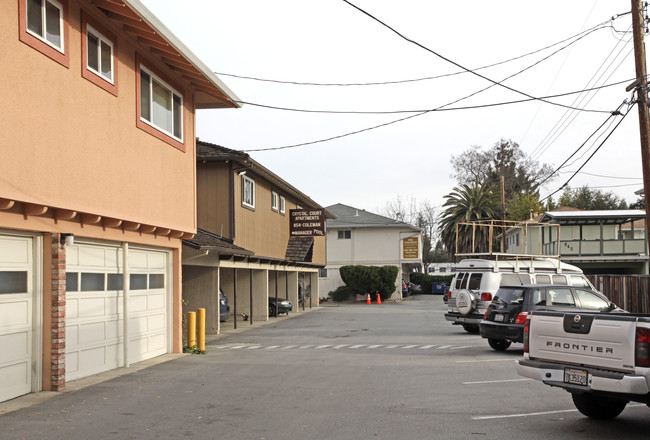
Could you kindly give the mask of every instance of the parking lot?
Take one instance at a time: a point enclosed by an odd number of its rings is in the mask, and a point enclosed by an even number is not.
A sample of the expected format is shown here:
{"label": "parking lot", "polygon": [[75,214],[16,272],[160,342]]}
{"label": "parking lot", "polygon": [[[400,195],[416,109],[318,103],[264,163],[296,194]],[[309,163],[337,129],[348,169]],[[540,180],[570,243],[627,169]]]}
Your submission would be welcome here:
{"label": "parking lot", "polygon": [[135,438],[177,439],[181,437],[239,439],[481,439],[547,438],[604,439],[619,435],[627,439],[646,438],[650,428],[650,408],[633,403],[613,422],[590,421],[576,411],[567,393],[518,376],[513,362],[522,355],[521,345],[515,344],[505,352],[495,352],[478,335],[471,335],[443,319],[445,309],[440,296],[419,295],[398,303],[370,304],[324,304],[320,309],[246,330],[229,333],[209,340],[207,355],[188,355],[47,400],[0,416],[0,437],[4,439]]}

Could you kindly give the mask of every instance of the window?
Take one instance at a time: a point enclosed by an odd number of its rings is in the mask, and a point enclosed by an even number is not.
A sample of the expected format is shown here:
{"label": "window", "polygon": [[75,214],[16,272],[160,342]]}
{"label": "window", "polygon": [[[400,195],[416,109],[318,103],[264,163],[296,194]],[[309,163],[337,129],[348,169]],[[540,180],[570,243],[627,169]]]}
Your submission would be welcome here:
{"label": "window", "polygon": [[351,239],[351,230],[339,230],[338,233],[338,239]]}
{"label": "window", "polygon": [[242,175],[242,205],[249,208],[254,209],[255,207],[255,182],[251,179],[245,175]]}
{"label": "window", "polygon": [[63,7],[58,1],[52,0],[26,0],[26,17],[27,31],[54,48],[63,53],[65,49],[63,35]]}
{"label": "window", "polygon": [[[139,120],[146,125],[151,127],[174,140],[182,144],[183,140],[183,101],[182,94],[177,91],[155,74],[142,66],[140,66],[139,85],[140,90],[139,99]],[[155,136],[156,133],[145,129],[145,127],[139,126]],[[184,151],[184,146],[180,148]]]}
{"label": "window", "polygon": [[319,271],[319,277],[322,278],[327,278],[327,269],[325,268],[320,268]]}
{"label": "window", "polygon": [[23,293],[28,293],[28,271],[0,271],[0,294]]}
{"label": "window", "polygon": [[573,296],[571,292],[568,288],[563,289],[548,289],[548,296],[550,296],[552,305],[562,306],[575,307],[575,302]]}
{"label": "window", "polygon": [[468,274],[466,273],[459,273],[456,275],[455,288],[456,289],[461,289],[465,283],[465,280]]}
{"label": "window", "polygon": [[567,283],[566,277],[562,275],[553,275],[552,278],[552,284],[557,284],[566,285]]}
{"label": "window", "polygon": [[605,311],[609,310],[610,306],[608,302],[592,293],[592,292],[580,289],[576,289],[575,291],[579,299],[581,308],[590,309],[601,311]]}
{"label": "window", "polygon": [[539,274],[535,276],[536,282],[538,284],[550,284],[551,282],[550,276],[548,275],[539,275]]}
{"label": "window", "polygon": [[65,67],[70,67],[69,53],[67,53],[68,39],[67,0],[19,0],[19,40],[37,50]]}
{"label": "window", "polygon": [[272,203],[271,207],[273,211],[277,212],[278,210],[278,194],[274,191],[272,191]]}
{"label": "window", "polygon": [[479,290],[481,285],[481,282],[483,275],[482,273],[471,273],[470,276],[468,285],[468,289],[471,290]]}
{"label": "window", "polygon": [[112,94],[118,97],[117,82],[117,62],[115,54],[117,53],[116,37],[109,31],[93,21],[86,14],[82,13],[82,30],[83,36],[82,41],[82,76],[89,81]]}
{"label": "window", "polygon": [[286,203],[285,198],[284,196],[280,196],[280,212],[281,214],[285,214],[286,210]]}
{"label": "window", "polygon": [[113,43],[94,29],[88,26],[86,33],[86,43],[87,65],[88,69],[113,84]]}
{"label": "window", "polygon": [[512,286],[517,285],[530,284],[530,275],[526,274],[508,274],[504,273],[501,277],[500,286]]}
{"label": "window", "polygon": [[583,276],[579,275],[571,275],[570,277],[571,285],[575,287],[585,287],[589,288],[591,287],[588,281]]}

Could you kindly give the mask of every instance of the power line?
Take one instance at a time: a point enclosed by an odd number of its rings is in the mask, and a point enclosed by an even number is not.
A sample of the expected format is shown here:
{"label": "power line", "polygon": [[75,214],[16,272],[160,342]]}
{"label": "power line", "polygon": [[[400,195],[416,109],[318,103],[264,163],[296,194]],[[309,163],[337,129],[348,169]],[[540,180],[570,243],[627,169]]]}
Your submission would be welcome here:
{"label": "power line", "polygon": [[[261,82],[290,85],[309,86],[340,87],[363,86],[375,86],[401,84],[414,82],[418,82],[454,76],[469,73],[465,70],[461,70],[455,72],[432,76],[400,80],[371,82],[343,83],[332,83],[306,82],[287,80],[272,79],[221,72],[213,72],[218,75]],[[531,52],[491,64],[472,69],[475,71],[488,69],[494,67],[531,56],[571,40],[576,39],[568,44],[571,45],[594,32],[604,29],[611,29],[616,32],[612,24],[607,25],[609,20],[592,27],[575,35],[555,43]]]}
{"label": "power line", "polygon": [[[364,111],[342,110],[327,110],[305,109],[276,106],[245,101],[233,101],[240,104],[269,109],[285,111],[311,113],[338,114],[388,114],[411,113],[421,113],[449,111],[477,109],[507,105],[523,103],[541,99],[554,98],[569,96],[616,86],[627,83],[634,79],[627,79],[622,81],[582,90],[556,94],[545,96],[541,98],[532,97],[524,99],[468,106],[445,108],[448,106],[472,96],[480,92],[475,92],[471,94],[447,104],[431,109],[403,110],[381,111]],[[602,113],[610,113],[603,110]]]}
{"label": "power line", "polygon": [[[637,177],[631,177],[613,176],[603,175],[584,172],[581,172],[578,174],[582,174],[597,177],[614,179],[627,180],[641,180],[644,178],[640,177],[636,178]],[[565,174],[572,173],[575,171],[565,171],[563,172],[558,173],[560,174]]]}
{"label": "power line", "polygon": [[365,15],[366,15],[391,31],[406,41],[421,48],[443,60],[467,72],[493,84],[504,88],[508,90],[527,97],[536,100],[552,105],[586,112],[609,113],[605,111],[597,110],[580,109],[546,100],[542,98],[535,97],[531,95],[503,84],[504,83],[495,81],[477,72],[467,68],[462,65],[411,39],[405,36],[396,30],[364,10],[347,0],[341,0]]}
{"label": "power line", "polygon": [[558,192],[564,189],[570,182],[594,156],[611,136],[621,124],[627,115],[630,111],[629,107],[628,110],[610,132],[584,163],[582,164],[562,186],[555,191],[537,202],[540,204],[550,198]]}

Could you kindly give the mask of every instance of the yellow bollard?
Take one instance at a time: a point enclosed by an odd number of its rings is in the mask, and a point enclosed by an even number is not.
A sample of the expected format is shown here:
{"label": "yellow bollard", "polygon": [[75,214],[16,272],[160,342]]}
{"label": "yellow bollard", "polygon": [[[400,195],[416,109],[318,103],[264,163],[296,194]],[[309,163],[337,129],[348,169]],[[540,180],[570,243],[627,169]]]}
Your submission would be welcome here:
{"label": "yellow bollard", "polygon": [[204,351],[205,351],[205,320],[206,312],[205,308],[197,308],[197,325],[198,329],[197,341],[198,349]]}
{"label": "yellow bollard", "polygon": [[187,343],[190,348],[196,345],[196,312],[188,312],[187,317],[188,322],[187,333]]}

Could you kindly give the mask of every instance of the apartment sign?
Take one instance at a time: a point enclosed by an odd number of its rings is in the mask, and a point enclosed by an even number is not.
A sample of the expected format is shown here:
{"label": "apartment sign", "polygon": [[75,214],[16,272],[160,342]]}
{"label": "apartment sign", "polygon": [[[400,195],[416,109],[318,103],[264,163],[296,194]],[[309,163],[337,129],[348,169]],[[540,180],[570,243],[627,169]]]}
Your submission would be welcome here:
{"label": "apartment sign", "polygon": [[419,259],[419,242],[418,237],[411,237],[403,239],[403,259]]}
{"label": "apartment sign", "polygon": [[325,236],[325,216],[323,210],[290,210],[290,236]]}

